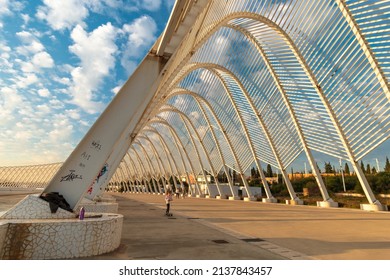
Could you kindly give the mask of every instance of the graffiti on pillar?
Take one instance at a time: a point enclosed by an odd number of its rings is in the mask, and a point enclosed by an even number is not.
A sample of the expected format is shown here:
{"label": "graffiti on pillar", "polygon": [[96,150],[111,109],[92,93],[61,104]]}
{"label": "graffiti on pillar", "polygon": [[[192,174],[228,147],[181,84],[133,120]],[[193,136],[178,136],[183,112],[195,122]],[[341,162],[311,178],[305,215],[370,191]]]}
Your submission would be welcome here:
{"label": "graffiti on pillar", "polygon": [[102,144],[101,146],[100,141],[93,140],[92,143],[92,147],[95,148],[95,149],[100,151],[102,147]]}
{"label": "graffiti on pillar", "polygon": [[82,179],[82,175],[78,175],[74,173],[76,171],[74,170],[70,170],[69,169],[70,173],[62,177],[61,178],[60,182],[67,181],[73,181],[75,179]]}
{"label": "graffiti on pillar", "polygon": [[83,152],[81,155],[82,158],[88,161],[90,159],[91,155],[87,154],[89,153]]}
{"label": "graffiti on pillar", "polygon": [[89,188],[88,187],[87,194],[91,195],[95,186],[99,183],[99,179],[101,182],[102,177],[106,174],[107,174],[108,170],[108,164],[106,163],[102,168],[101,170]]}

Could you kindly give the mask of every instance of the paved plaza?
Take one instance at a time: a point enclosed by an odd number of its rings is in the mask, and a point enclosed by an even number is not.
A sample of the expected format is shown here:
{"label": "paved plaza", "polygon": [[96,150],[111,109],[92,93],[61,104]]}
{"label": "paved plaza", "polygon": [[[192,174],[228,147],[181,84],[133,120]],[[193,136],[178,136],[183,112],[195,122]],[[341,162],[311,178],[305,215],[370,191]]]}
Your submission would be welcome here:
{"label": "paved plaza", "polygon": [[[335,208],[327,209],[308,206],[293,206],[281,204],[267,204],[255,202],[234,201],[200,198],[175,199],[172,204],[173,217],[165,217],[164,200],[162,195],[137,194],[123,194],[115,193],[110,195],[114,196],[119,204],[119,213],[124,215],[124,220],[121,245],[116,251],[104,255],[87,258],[112,260],[119,259],[165,259],[169,260],[208,259],[265,259],[272,260],[289,259],[358,260],[390,260],[390,212],[368,212],[360,210]],[[26,195],[0,195],[0,211],[4,211],[23,198]]]}
{"label": "paved plaza", "polygon": [[[123,194],[115,193],[111,194],[119,204],[119,213],[124,215],[124,219],[121,246],[113,252],[99,256],[91,257],[86,259],[119,260],[133,259],[148,260],[152,259],[181,260],[226,259],[305,260],[313,259],[328,260],[390,260],[390,212],[368,212],[359,210],[334,208],[328,209],[306,206],[295,206],[280,204],[267,204],[255,202],[234,201],[200,198],[175,199],[172,204],[173,217],[165,217],[164,200],[162,195],[137,194]],[[0,211],[4,211],[25,197],[25,193],[17,195],[0,195]]]}

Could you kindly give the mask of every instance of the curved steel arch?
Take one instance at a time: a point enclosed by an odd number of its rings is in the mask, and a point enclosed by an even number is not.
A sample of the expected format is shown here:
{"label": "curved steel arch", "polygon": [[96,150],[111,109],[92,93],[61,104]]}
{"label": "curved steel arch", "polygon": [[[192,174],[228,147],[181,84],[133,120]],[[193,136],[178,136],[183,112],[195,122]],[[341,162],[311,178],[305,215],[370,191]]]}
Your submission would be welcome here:
{"label": "curved steel arch", "polygon": [[[142,171],[142,175],[140,179],[141,182],[142,180],[144,184],[143,184],[145,187],[145,178],[148,179],[148,174],[144,165],[144,164],[141,159],[134,147],[132,147],[128,150],[133,150],[134,153],[139,164],[140,169],[144,170]],[[146,188],[147,187],[143,188],[146,189]]]}
{"label": "curved steel arch", "polygon": [[[230,14],[208,29],[205,37],[209,37],[213,33],[222,26],[227,25],[230,20],[238,18],[250,18],[265,23],[277,32],[283,39],[290,48],[309,79],[322,102],[334,126],[347,153],[348,157],[354,168],[363,187],[363,189],[370,203],[380,205],[380,202],[375,197],[357,161],[340,124],[330,104],[316,78],[312,71],[288,34],[273,21],[265,17],[258,14],[237,12]],[[178,76],[171,82],[170,87],[174,87],[179,82],[181,74]],[[329,198],[324,191],[325,189],[322,182],[322,192],[325,197]],[[318,171],[316,178],[320,178]],[[316,167],[313,170],[317,169],[315,164],[312,166]],[[197,47],[200,47],[200,41]],[[208,38],[204,38],[201,40],[205,40]],[[193,54],[196,51],[192,51]],[[321,179],[317,180],[321,182]]]}
{"label": "curved steel arch", "polygon": [[[291,131],[268,120],[281,108],[279,99],[274,102],[279,106],[261,112],[249,86],[252,81],[256,89],[270,90],[272,95],[275,87],[292,104],[285,103],[290,113],[287,128],[294,121],[297,128],[301,127],[301,143],[306,153],[310,153],[310,149],[325,152],[318,147],[328,139],[337,139],[336,147],[329,148],[328,155],[337,155],[351,162],[370,204],[380,206],[357,162],[390,137],[390,94],[388,80],[390,73],[390,60],[386,54],[390,49],[387,45],[389,35],[382,31],[390,29],[390,20],[382,16],[378,17],[380,11],[369,11],[373,2],[314,0],[281,1],[256,0],[228,1],[224,0],[202,1],[189,1],[199,10],[195,12],[189,8],[173,21],[133,75],[82,141],[50,182],[45,191],[64,191],[64,195],[75,209],[85,190],[109,156],[122,147],[113,147],[118,143],[125,148],[133,146],[136,138],[164,108],[167,96],[181,86],[180,82],[194,63],[215,63],[207,69],[220,78],[225,87],[224,102],[229,98],[231,106],[236,110],[236,117],[229,106],[232,124],[240,134],[238,138],[249,145],[247,151],[233,146],[234,161],[229,157],[229,163],[247,160],[250,153],[256,162],[264,152],[253,145],[254,133],[246,122],[244,109],[257,119],[258,127],[263,130],[265,142],[274,147],[269,154],[286,153],[275,166],[288,166],[287,161],[293,162],[299,150],[287,151],[292,146],[285,145],[287,139],[297,140]],[[180,119],[183,124],[165,121],[177,150],[180,154],[185,172],[191,168],[196,177],[194,166],[197,161],[189,157],[189,153],[195,153],[198,143],[189,143],[191,129],[197,131],[190,125],[197,125],[196,121]],[[140,183],[151,173],[158,173],[150,163],[152,157],[150,151],[140,153],[145,159],[130,158],[139,156],[136,151],[129,156],[135,177]],[[214,130],[214,145],[218,144],[218,138],[239,142],[229,135],[221,135],[205,117],[218,107],[213,103],[210,108],[198,97],[193,97],[203,115],[202,123],[207,122],[210,126],[206,132],[209,139]],[[328,137],[315,120],[303,119],[302,115],[309,110],[303,106],[309,106],[335,134]],[[76,183],[58,181],[70,170],[77,170],[83,179]],[[0,173],[1,177],[11,178],[10,186],[17,186],[17,177],[21,177],[18,169],[10,169]],[[245,46],[250,46],[253,63],[243,59],[236,59]],[[256,75],[241,70],[246,67],[253,72],[260,68],[267,73],[261,79],[251,79]],[[39,181],[50,177],[47,172],[45,176],[35,175],[31,178],[37,187],[44,183]],[[228,35],[232,45],[217,40],[217,35]],[[220,120],[226,126],[229,116],[218,115],[214,117],[216,123]],[[380,1],[374,5],[387,10],[390,6],[389,1]],[[94,159],[87,163],[79,155],[86,152]],[[123,167],[118,156],[111,160],[117,164],[113,169]],[[126,175],[119,171],[113,175],[116,181]],[[109,128],[111,133],[106,132],[107,124],[116,122],[116,127]],[[218,169],[212,165],[221,161],[210,159],[210,168]],[[177,155],[162,160],[174,163]],[[320,179],[313,160],[309,160],[315,172]],[[203,83],[202,90],[215,89]],[[188,141],[185,146],[177,143],[184,138]],[[187,114],[192,108],[183,107],[181,111]],[[282,141],[278,142],[276,134],[283,133]],[[173,147],[171,143],[166,143],[166,152]],[[212,54],[200,57],[205,49]],[[29,168],[37,173],[45,168]],[[237,168],[245,169],[246,164],[240,163]],[[197,154],[198,160],[201,165],[203,158]],[[195,82],[189,90],[195,92]],[[183,126],[187,126],[187,133],[182,132]],[[202,148],[206,153],[205,145],[200,141]],[[167,176],[166,169],[160,178]],[[163,126],[165,120],[157,119]],[[324,201],[329,196],[323,192]],[[165,57],[158,57],[168,50]],[[279,116],[287,116],[284,110]],[[298,74],[292,73],[294,66]],[[371,16],[364,16],[368,10]],[[274,42],[281,43],[279,48]],[[23,178],[31,177],[24,174]],[[380,25],[374,26],[377,21]]]}
{"label": "curved steel arch", "polygon": [[[133,145],[136,144],[138,144],[141,148],[143,150],[143,154],[146,156],[150,171],[151,172],[149,182],[152,181],[153,187],[154,192],[156,192],[155,184],[153,179],[153,175],[152,166],[153,168],[152,162],[148,154],[140,141],[135,140],[134,142],[133,140]],[[157,164],[158,166],[160,165],[158,164]]]}
{"label": "curved steel arch", "polygon": [[[282,173],[285,179],[290,195],[293,200],[298,200],[294,190],[293,189],[284,167],[279,158],[278,154],[268,133],[267,133],[270,145],[273,147],[275,157],[279,163],[279,167],[282,171]],[[233,73],[227,69],[219,65],[208,63],[200,63],[198,64],[193,64],[193,66],[187,68],[184,74],[190,72],[194,69],[202,68],[211,69],[218,69],[228,73],[232,76],[235,77]],[[204,99],[204,98],[199,96],[200,99],[209,107],[212,112],[215,119],[218,120],[218,124],[221,130],[224,131],[223,125],[220,123],[219,119],[213,109],[209,102]],[[262,125],[263,131],[266,131],[266,125],[259,119],[259,115],[256,110],[256,115],[259,121]],[[237,78],[234,78],[236,82],[240,85],[242,92],[247,93]],[[272,198],[270,192],[266,188],[266,193],[268,194],[268,198]],[[238,115],[240,115],[234,103],[233,106],[236,111]],[[330,200],[329,196],[324,196],[324,200]],[[250,142],[250,137],[247,133],[246,136],[248,138],[248,142]],[[234,150],[230,143],[229,146],[233,152]],[[245,93],[245,96],[249,100],[251,99]],[[224,138],[229,138],[226,134]],[[167,97],[171,96],[173,94],[169,94]],[[253,158],[256,160],[257,156]],[[259,170],[262,169],[258,166]],[[232,104],[234,102],[231,100]],[[242,119],[241,122],[243,124]],[[209,125],[211,127],[210,122]],[[245,127],[244,130],[245,132]]]}
{"label": "curved steel arch", "polygon": [[[158,158],[160,163],[163,164],[160,156],[158,153],[156,148],[152,141],[151,141],[147,135],[138,135],[137,138],[145,139],[151,146],[156,158]],[[177,187],[177,183],[176,180],[177,178],[173,170],[172,165],[169,159],[168,153],[165,148],[165,145],[163,149],[166,155],[168,164],[170,168],[171,172],[171,176],[176,179],[174,179],[174,183],[175,187]],[[179,174],[179,171],[177,167],[175,159],[172,157],[171,157],[176,169],[176,173]]]}
{"label": "curved steel arch", "polygon": [[[167,111],[172,111],[178,113],[181,117],[185,119],[190,123],[192,128],[195,132],[199,142],[203,150],[216,181],[217,188],[220,195],[222,195],[222,192],[217,178],[217,173],[207,152],[207,150],[203,143],[199,134],[197,130],[194,125],[188,117],[181,111],[177,108],[175,107],[171,109],[168,108]],[[233,186],[231,182],[231,178],[229,176],[226,168],[226,164],[223,158],[223,154],[220,151],[220,149],[214,134],[213,129],[210,124],[210,131],[211,129],[212,133],[217,146],[218,151],[221,157],[223,163],[223,167],[225,171],[225,173],[228,179],[231,192],[234,196]],[[201,105],[198,103],[199,106],[202,111],[202,113],[206,116]],[[169,98],[177,94],[172,94],[167,96],[167,98]],[[208,119],[205,118],[209,125],[210,123]]]}
{"label": "curved steel arch", "polygon": [[[181,91],[176,91],[168,95],[167,98],[177,95],[183,95],[181,94],[192,96],[197,102],[206,121],[209,126],[215,143],[220,156],[222,160],[225,171],[225,173],[227,176],[232,193],[233,193],[232,184],[231,179],[226,168],[226,163],[217,138],[214,131],[213,127],[203,107],[200,102],[200,101],[206,104],[206,105],[211,112],[214,119],[217,120],[217,124],[221,131],[224,131],[224,127],[217,116],[209,102],[205,99],[196,93],[186,90]],[[268,199],[274,199],[268,187],[268,184],[265,179],[263,182],[266,192]],[[229,146],[231,150],[234,150],[230,142],[226,133],[222,133],[227,141]],[[260,165],[259,170],[260,174],[264,174]],[[242,176],[244,174],[239,174]],[[236,158],[236,162],[238,163]]]}
{"label": "curved steel arch", "polygon": [[209,188],[206,178],[208,178],[207,177],[205,173],[205,169],[199,153],[199,151],[194,139],[190,132],[190,130],[187,125],[187,123],[183,120],[186,119],[191,125],[191,127],[194,131],[203,150],[206,155],[206,157],[208,160],[209,165],[212,169],[212,163],[210,162],[205,149],[203,145],[200,137],[192,123],[185,114],[184,114],[176,108],[162,108],[164,109],[160,109],[159,113],[167,112],[171,112],[179,114],[180,118],[182,121],[184,125],[188,135],[196,154],[198,161],[198,162],[201,167],[201,172],[205,181],[205,183],[208,190]]}
{"label": "curved steel arch", "polygon": [[[171,152],[169,149],[169,147],[164,139],[156,129],[147,125],[146,128],[143,129],[143,132],[150,132],[156,134],[159,138],[160,142],[162,143],[165,148]],[[175,141],[174,143],[176,148],[178,152],[179,153],[183,168],[183,173],[184,171],[187,182],[190,182],[186,166],[181,150],[180,151],[179,146]],[[174,160],[175,163],[175,161],[172,155],[172,159]]]}
{"label": "curved steel arch", "polygon": [[[168,179],[168,180],[172,177],[175,188],[177,188],[177,182],[175,178],[176,177],[173,171],[173,169],[170,161],[169,160],[168,156],[167,155],[167,160],[170,171],[170,175]],[[158,154],[156,149],[152,143],[152,149],[155,154],[156,158],[157,156],[162,166],[164,165],[159,154]],[[147,137],[142,136],[138,136],[137,139],[141,138],[149,140]],[[145,153],[147,153],[145,149],[143,149]]]}
{"label": "curved steel arch", "polygon": [[[166,150],[170,151],[170,155],[172,152],[169,148],[169,146],[165,140],[157,129],[151,126],[150,127],[151,122],[149,122],[142,131],[145,133],[148,132],[155,133]],[[186,154],[187,160],[189,159],[188,155],[183,147],[182,146],[182,151],[179,147],[179,143],[173,141],[173,143],[175,147],[179,154],[180,158],[183,168],[183,173],[185,173],[186,178],[187,182],[190,182],[190,178],[189,180],[186,164],[186,161],[184,160],[183,153]],[[196,174],[191,166],[189,168],[191,169],[193,174]],[[172,137],[174,137],[172,131],[171,133]]]}
{"label": "curved steel arch", "polygon": [[[182,149],[187,158],[187,160],[192,170],[192,175],[193,173],[194,178],[196,178],[196,173],[189,156],[185,149],[184,150],[184,146],[180,138],[174,128],[164,119],[159,118],[155,118],[155,119],[149,121],[148,123],[159,123],[168,127],[170,132],[175,139],[176,137],[177,143]],[[196,190],[200,193],[200,190],[196,179],[195,182],[194,180]],[[190,180],[189,183],[190,185]]]}

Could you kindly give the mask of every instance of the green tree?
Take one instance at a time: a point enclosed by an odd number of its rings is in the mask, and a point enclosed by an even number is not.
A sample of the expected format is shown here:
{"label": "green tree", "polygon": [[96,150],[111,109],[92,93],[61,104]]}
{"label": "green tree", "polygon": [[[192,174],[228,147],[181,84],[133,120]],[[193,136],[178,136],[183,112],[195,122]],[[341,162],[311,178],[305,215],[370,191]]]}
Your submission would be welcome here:
{"label": "green tree", "polygon": [[366,173],[365,168],[363,161],[361,161],[361,168],[363,173]]}
{"label": "green tree", "polygon": [[331,164],[329,163],[331,162],[326,163],[325,161],[325,173],[333,173],[333,169]]}
{"label": "green tree", "polygon": [[371,169],[370,164],[367,164],[366,168],[366,172],[367,174],[371,174]]}
{"label": "green tree", "polygon": [[390,172],[390,163],[388,157],[386,157],[386,161],[384,171],[386,172]]}
{"label": "green tree", "polygon": [[227,178],[225,173],[224,171],[220,171],[218,175],[218,181],[222,183],[226,183],[227,182]]}
{"label": "green tree", "polygon": [[318,165],[316,161],[316,165],[319,173],[322,173],[321,170]]}
{"label": "green tree", "polygon": [[372,173],[373,175],[377,174],[377,171],[375,167],[372,167],[371,171],[371,175]]}
{"label": "green tree", "polygon": [[345,163],[344,172],[345,174],[350,175],[350,171],[349,167],[347,163]]}
{"label": "green tree", "polygon": [[252,179],[255,179],[256,177],[256,171],[255,167],[252,167],[251,171],[251,175]]}
{"label": "green tree", "polygon": [[267,164],[266,178],[267,177],[273,177],[273,172],[272,168],[270,164]]}

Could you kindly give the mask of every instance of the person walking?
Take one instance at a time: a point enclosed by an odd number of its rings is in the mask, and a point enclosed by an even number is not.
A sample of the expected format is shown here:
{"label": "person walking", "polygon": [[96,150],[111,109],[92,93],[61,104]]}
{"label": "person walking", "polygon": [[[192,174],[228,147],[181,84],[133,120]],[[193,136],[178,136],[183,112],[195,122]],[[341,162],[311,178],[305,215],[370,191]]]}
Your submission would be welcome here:
{"label": "person walking", "polygon": [[166,215],[168,216],[172,216],[172,214],[170,214],[170,204],[173,199],[172,192],[171,190],[167,190],[165,195],[166,209]]}

